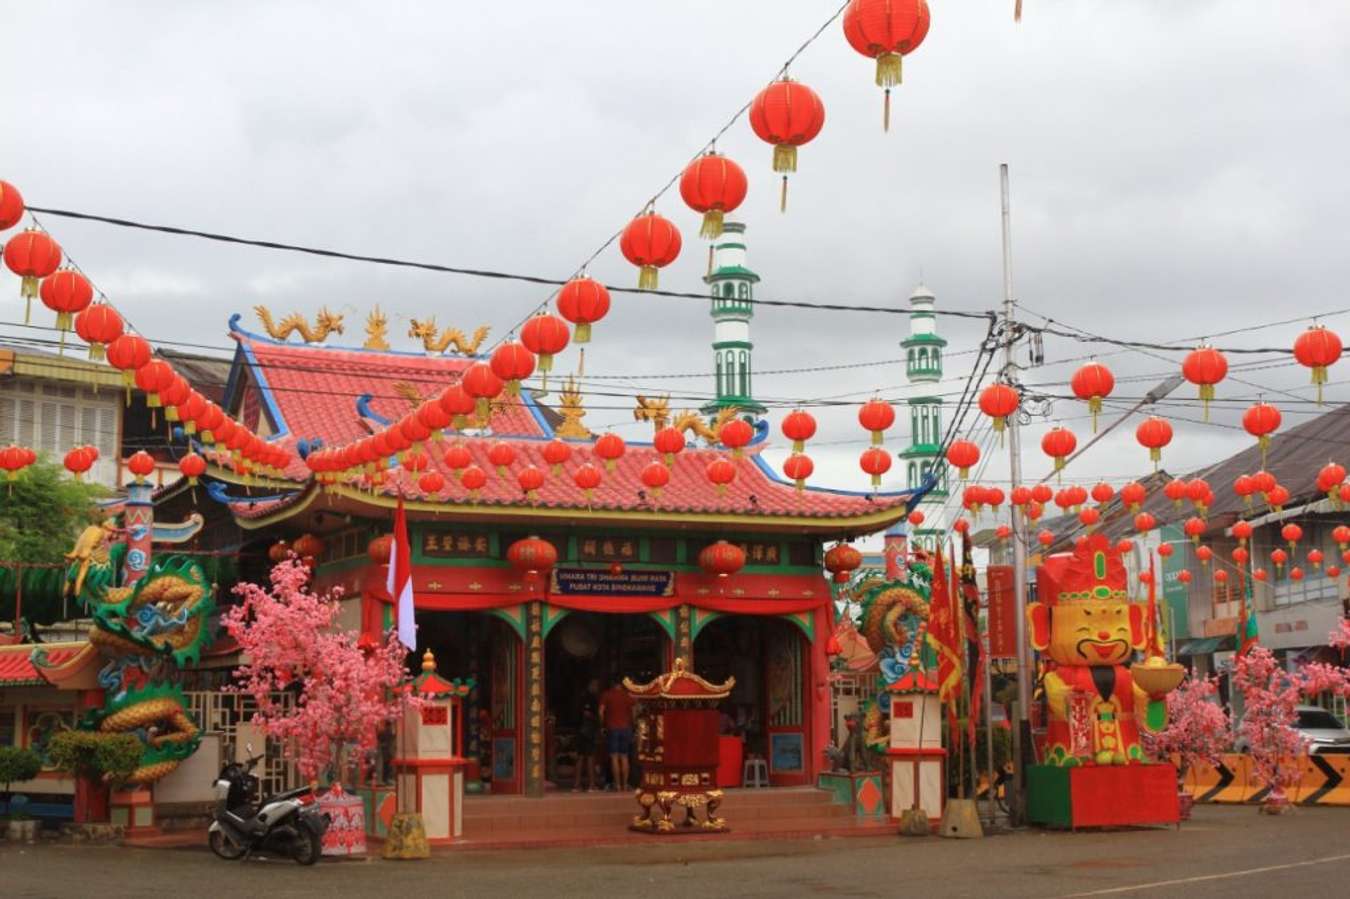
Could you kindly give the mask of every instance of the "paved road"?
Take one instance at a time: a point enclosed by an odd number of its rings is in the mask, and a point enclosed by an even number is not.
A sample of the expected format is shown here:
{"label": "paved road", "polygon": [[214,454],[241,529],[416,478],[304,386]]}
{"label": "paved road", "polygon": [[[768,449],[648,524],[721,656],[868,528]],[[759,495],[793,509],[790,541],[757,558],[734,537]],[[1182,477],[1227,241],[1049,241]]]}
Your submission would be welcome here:
{"label": "paved road", "polygon": [[970,897],[1187,897],[1277,896],[1286,899],[1350,896],[1350,809],[1300,809],[1293,815],[1272,819],[1246,807],[1202,807],[1182,831],[1158,829],[1084,834],[1025,832],[965,842],[937,839],[871,839],[660,844],[574,850],[446,852],[426,862],[342,861],[305,869],[283,861],[222,862],[203,850],[127,850],[110,847],[61,846],[13,847],[0,843],[0,897],[31,897],[262,896],[489,897],[620,897],[668,895],[670,885],[690,897],[877,896]]}

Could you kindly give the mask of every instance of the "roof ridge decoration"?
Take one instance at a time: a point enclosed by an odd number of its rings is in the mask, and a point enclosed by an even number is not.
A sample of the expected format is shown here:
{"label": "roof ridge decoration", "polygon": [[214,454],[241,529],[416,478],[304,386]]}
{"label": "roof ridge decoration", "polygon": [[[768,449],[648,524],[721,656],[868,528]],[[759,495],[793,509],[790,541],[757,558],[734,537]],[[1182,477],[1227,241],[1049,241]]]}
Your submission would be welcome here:
{"label": "roof ridge decoration", "polygon": [[452,345],[459,356],[476,357],[479,349],[491,331],[489,325],[481,325],[476,328],[471,338],[467,338],[458,328],[449,327],[437,332],[435,316],[422,320],[414,318],[410,319],[409,337],[421,339],[425,352],[441,355]]}
{"label": "roof ridge decoration", "polygon": [[294,312],[288,315],[278,323],[274,322],[272,314],[267,306],[260,304],[254,307],[255,313],[269,335],[278,342],[286,342],[292,334],[298,332],[305,343],[323,343],[331,333],[343,334],[343,314],[331,312],[326,306],[319,309],[312,328],[302,313]]}
{"label": "roof ridge decoration", "polygon": [[735,678],[730,676],[722,684],[713,684],[690,670],[684,657],[678,656],[674,659],[673,669],[643,684],[636,683],[626,676],[623,680],[623,686],[630,695],[640,699],[661,699],[683,701],[718,700],[728,697],[735,684]]}

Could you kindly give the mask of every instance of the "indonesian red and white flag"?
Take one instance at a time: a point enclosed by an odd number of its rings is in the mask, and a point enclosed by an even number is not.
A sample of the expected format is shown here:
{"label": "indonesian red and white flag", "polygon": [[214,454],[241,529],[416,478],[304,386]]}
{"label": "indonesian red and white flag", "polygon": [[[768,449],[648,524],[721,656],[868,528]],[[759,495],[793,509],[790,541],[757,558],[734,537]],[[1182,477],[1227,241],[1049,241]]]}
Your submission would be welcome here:
{"label": "indonesian red and white flag", "polygon": [[404,502],[400,495],[396,509],[387,578],[387,589],[395,604],[397,637],[410,651],[416,649],[416,636],[415,611],[410,546]]}

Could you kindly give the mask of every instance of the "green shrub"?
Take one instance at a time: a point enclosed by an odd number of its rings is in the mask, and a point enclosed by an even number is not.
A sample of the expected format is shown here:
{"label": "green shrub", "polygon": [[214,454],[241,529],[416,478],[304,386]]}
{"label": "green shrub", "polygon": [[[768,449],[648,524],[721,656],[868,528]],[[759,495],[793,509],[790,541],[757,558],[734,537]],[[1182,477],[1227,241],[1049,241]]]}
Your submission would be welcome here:
{"label": "green shrub", "polygon": [[101,778],[113,784],[122,783],[139,765],[144,746],[135,736],[128,734],[105,734],[73,730],[61,732],[51,739],[48,749],[52,764],[61,771],[88,778]]}
{"label": "green shrub", "polygon": [[40,773],[42,766],[41,756],[33,750],[14,746],[0,746],[0,785],[3,785],[3,796],[7,812],[11,810],[11,784],[33,779]]}

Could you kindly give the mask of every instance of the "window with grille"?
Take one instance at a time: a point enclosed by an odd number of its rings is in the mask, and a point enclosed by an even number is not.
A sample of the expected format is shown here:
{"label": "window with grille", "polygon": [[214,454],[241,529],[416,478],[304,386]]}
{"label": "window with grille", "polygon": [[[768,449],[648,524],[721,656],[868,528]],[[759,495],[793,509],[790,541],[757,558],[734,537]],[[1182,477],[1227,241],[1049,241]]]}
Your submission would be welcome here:
{"label": "window with grille", "polygon": [[0,382],[0,446],[16,442],[59,461],[73,446],[88,444],[98,448],[100,457],[89,474],[92,480],[110,485],[115,483],[118,452],[118,426],[120,411],[120,394],[113,390],[96,391],[88,387],[62,384],[40,383],[26,378]]}

